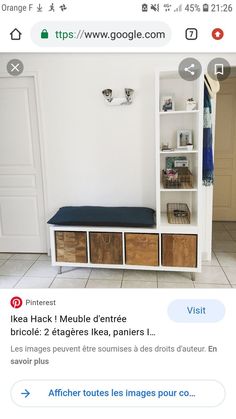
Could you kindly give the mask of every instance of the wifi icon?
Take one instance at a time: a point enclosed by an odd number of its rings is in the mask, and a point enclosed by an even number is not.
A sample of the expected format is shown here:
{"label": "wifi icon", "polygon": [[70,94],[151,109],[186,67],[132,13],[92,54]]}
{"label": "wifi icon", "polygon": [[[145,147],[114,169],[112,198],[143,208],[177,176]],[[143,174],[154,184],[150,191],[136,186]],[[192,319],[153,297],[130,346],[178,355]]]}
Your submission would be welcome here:
{"label": "wifi icon", "polygon": [[182,4],[180,4],[175,10],[174,8],[174,12],[182,12]]}

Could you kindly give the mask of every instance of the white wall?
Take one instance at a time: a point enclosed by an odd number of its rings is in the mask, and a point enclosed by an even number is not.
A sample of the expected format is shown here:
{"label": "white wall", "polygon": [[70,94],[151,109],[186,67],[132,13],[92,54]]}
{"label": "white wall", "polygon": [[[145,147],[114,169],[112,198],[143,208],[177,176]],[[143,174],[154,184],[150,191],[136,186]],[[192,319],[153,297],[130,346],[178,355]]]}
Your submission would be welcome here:
{"label": "white wall", "polygon": [[[14,54],[14,58],[20,58],[24,63],[26,73],[37,72],[40,106],[41,136],[46,182],[47,217],[51,216],[61,205],[130,205],[155,206],[155,171],[154,132],[155,126],[154,103],[154,74],[157,69],[176,70],[180,61],[187,55],[173,54],[64,54]],[[105,104],[101,92],[105,88],[112,88],[119,96],[125,87],[132,87],[135,91],[134,102],[131,106],[110,107]],[[203,229],[205,233],[204,244],[204,252],[209,255],[211,233],[207,231],[211,221],[211,208],[212,190],[204,191],[206,223]],[[1,74],[5,71],[8,60],[12,58],[13,54],[0,54]],[[215,55],[201,55],[199,57],[205,66]],[[236,65],[236,55],[224,55],[232,65]]]}

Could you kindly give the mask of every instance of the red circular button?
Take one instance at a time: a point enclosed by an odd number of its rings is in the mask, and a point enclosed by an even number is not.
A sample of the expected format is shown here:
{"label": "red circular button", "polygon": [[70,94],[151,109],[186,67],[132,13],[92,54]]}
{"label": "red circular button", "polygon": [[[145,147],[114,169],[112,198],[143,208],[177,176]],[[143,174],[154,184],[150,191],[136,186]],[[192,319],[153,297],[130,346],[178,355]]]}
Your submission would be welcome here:
{"label": "red circular button", "polygon": [[215,28],[212,32],[212,35],[213,39],[217,40],[221,40],[223,38],[224,34],[223,30],[219,28]]}
{"label": "red circular button", "polygon": [[10,301],[11,306],[16,309],[20,308],[22,306],[23,302],[21,298],[17,296],[13,297]]}

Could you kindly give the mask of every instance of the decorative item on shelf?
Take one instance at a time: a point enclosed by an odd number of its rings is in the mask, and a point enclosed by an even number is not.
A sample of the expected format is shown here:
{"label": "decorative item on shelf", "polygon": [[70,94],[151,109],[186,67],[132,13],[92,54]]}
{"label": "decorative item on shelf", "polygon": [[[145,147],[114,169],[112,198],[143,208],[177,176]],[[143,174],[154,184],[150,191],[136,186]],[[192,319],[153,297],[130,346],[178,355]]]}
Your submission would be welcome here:
{"label": "decorative item on shelf", "polygon": [[180,181],[178,178],[178,173],[176,170],[172,169],[167,169],[162,171],[162,179],[164,188],[169,188],[167,189],[174,188],[180,188]]}
{"label": "decorative item on shelf", "polygon": [[197,110],[197,102],[192,98],[188,98],[186,102],[186,111],[192,111]]}
{"label": "decorative item on shelf", "polygon": [[[179,167],[181,168],[171,169],[167,169],[162,171],[162,179],[163,187],[166,189],[192,189],[193,187],[193,176],[189,169],[186,167]],[[171,171],[173,172],[172,176],[170,175]]]}
{"label": "decorative item on shelf", "polygon": [[[186,156],[176,156],[172,157],[166,157],[166,164],[165,168],[168,169],[173,169],[177,167],[188,167],[188,161]],[[180,161],[180,165],[177,164],[178,161]],[[181,164],[182,162],[182,166]]]}
{"label": "decorative item on shelf", "polygon": [[173,96],[169,95],[170,96],[165,96],[161,97],[161,99],[160,108],[161,112],[166,112],[173,111],[175,110],[175,106],[173,98]]}
{"label": "decorative item on shelf", "polygon": [[173,181],[177,180],[178,178],[178,172],[176,170],[172,169],[167,169],[165,172],[168,179],[168,180]]}
{"label": "decorative item on shelf", "polygon": [[188,167],[189,165],[189,163],[187,159],[185,158],[180,159],[179,157],[179,159],[175,159],[174,163],[174,167],[177,168],[184,167]]}
{"label": "decorative item on shelf", "polygon": [[162,143],[161,147],[161,151],[173,151],[174,149],[170,147],[169,143],[167,141],[166,143]]}
{"label": "decorative item on shelf", "polygon": [[134,90],[130,88],[126,88],[124,89],[125,95],[125,97],[113,97],[113,93],[112,89],[107,88],[102,91],[103,96],[107,103],[108,104],[112,106],[127,105],[131,104],[133,100],[133,98]]}
{"label": "decorative item on shelf", "polygon": [[177,149],[186,150],[192,150],[193,148],[193,144],[192,131],[188,129],[180,129],[182,130],[177,130]]}
{"label": "decorative item on shelf", "polygon": [[187,204],[181,203],[168,203],[167,206],[167,214],[168,222],[171,224],[190,224],[191,220],[191,218],[190,211]]}

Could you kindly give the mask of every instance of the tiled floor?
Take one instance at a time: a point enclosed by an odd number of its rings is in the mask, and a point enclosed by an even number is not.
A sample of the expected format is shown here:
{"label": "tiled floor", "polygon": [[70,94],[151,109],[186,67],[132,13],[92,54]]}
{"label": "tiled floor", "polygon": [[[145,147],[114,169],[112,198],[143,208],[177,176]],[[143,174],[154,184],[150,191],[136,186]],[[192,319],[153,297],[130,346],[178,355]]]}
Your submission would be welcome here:
{"label": "tiled floor", "polygon": [[188,273],[141,271],[129,271],[106,269],[93,269],[81,268],[79,269],[63,268],[63,273],[59,275],[56,268],[51,266],[50,258],[46,255],[34,254],[12,254],[0,253],[0,288],[236,288],[236,222],[217,222],[213,224],[213,253],[211,262],[203,262],[203,266],[202,273],[196,274],[196,281],[192,282]]}

